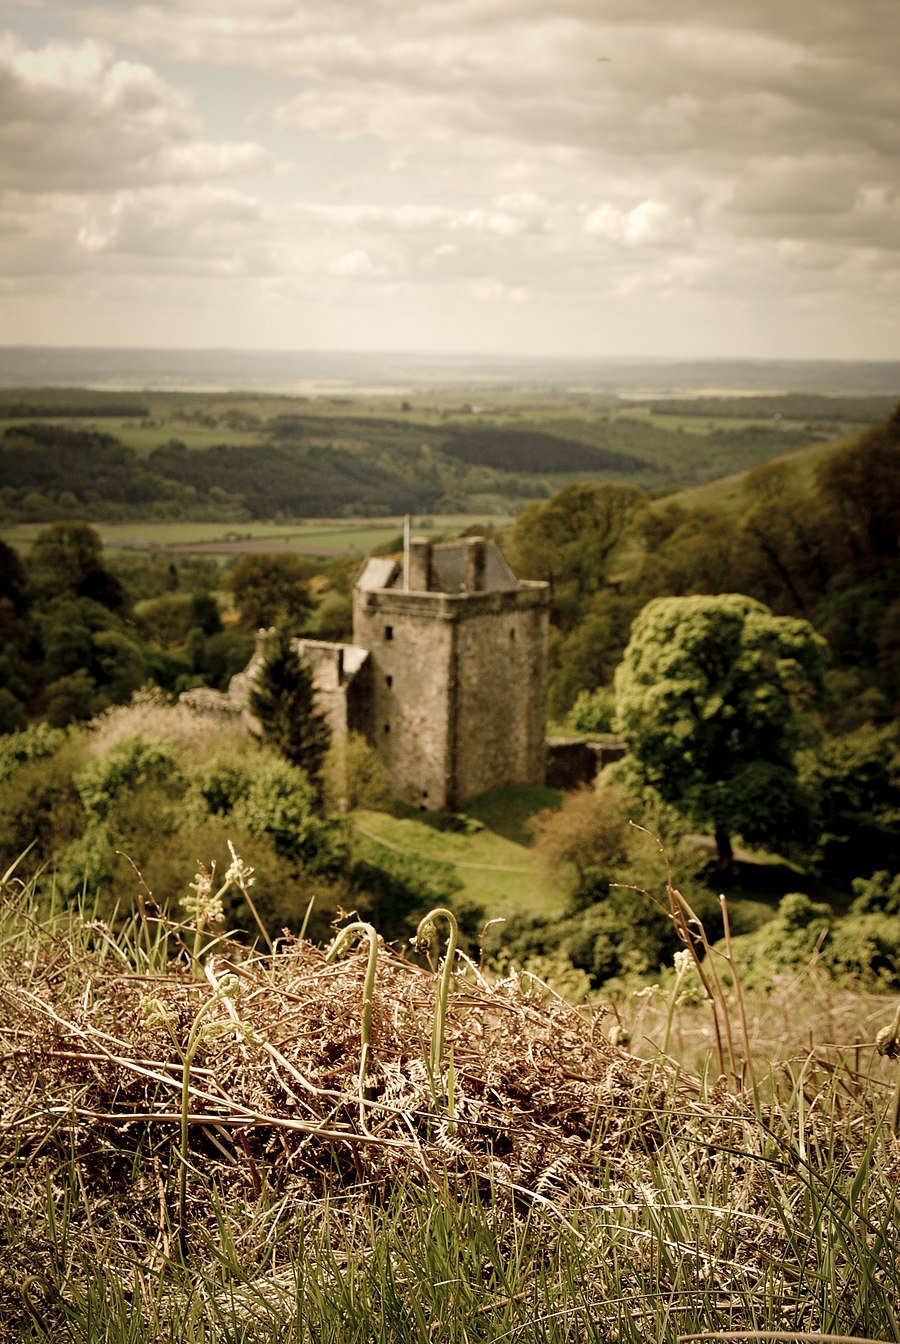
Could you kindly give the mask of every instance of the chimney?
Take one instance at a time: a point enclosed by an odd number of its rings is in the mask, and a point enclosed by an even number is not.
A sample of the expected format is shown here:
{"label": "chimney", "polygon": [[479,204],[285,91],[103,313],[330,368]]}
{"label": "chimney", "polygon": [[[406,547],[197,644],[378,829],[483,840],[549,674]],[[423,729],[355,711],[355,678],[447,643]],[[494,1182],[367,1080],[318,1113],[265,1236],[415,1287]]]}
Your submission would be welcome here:
{"label": "chimney", "polygon": [[464,553],[464,580],[465,588],[468,593],[482,592],[485,588],[485,578],[487,554],[487,547],[486,540],[482,537],[476,537],[467,540]]}
{"label": "chimney", "polygon": [[410,539],[409,548],[409,591],[427,592],[431,590],[432,568],[432,542],[426,538],[419,537]]}

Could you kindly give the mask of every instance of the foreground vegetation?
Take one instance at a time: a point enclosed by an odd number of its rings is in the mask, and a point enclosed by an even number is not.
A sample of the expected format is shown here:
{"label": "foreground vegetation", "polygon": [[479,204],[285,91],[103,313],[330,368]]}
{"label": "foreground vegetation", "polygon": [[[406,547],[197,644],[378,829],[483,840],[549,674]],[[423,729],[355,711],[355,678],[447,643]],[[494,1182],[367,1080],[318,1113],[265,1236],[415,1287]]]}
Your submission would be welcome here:
{"label": "foreground vegetation", "polygon": [[[257,953],[223,935],[217,885],[200,872],[179,923],[143,911],[117,935],[88,911],[39,914],[29,894],[7,873],[0,894],[0,999],[3,1011],[0,1256],[0,1331],[4,1339],[126,1342],[423,1341],[663,1341],[730,1330],[900,1339],[897,1000],[834,992],[811,966],[744,1000],[701,954],[703,935],[674,889],[660,891],[684,947],[660,992],[631,999],[615,1011],[574,1008],[526,974],[498,977],[455,952],[453,925],[436,910],[420,924],[418,946],[436,966],[384,946],[368,924],[352,924],[324,950],[291,940]],[[235,855],[222,884],[251,890],[252,873]]]}

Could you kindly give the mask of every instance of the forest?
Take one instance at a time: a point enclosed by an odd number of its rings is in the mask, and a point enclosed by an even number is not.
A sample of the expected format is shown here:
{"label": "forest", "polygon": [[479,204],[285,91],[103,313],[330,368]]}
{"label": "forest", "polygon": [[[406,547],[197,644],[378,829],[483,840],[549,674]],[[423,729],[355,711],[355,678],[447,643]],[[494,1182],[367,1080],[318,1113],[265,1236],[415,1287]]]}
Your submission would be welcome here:
{"label": "forest", "polygon": [[483,406],[459,398],[375,399],[356,409],[346,398],[304,403],[303,399],[176,394],[106,394],[62,389],[22,392],[0,388],[0,524],[67,519],[256,519],[439,512],[517,511],[528,499],[543,498],[575,480],[633,481],[647,492],[706,481],[876,421],[890,409],[887,398],[771,397],[740,399],[741,416],[736,420],[728,403],[681,403],[658,407],[606,397],[502,394]]}

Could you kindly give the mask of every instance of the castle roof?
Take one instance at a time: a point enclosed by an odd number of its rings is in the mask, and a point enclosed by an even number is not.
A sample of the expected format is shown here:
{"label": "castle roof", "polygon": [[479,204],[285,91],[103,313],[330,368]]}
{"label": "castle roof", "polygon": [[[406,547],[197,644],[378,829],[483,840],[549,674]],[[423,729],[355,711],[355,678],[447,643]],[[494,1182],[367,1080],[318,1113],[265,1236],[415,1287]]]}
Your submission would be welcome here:
{"label": "castle roof", "polygon": [[[518,590],[520,584],[495,542],[481,538],[471,538],[434,545],[422,539],[413,539],[410,551],[423,557],[425,569],[415,564],[415,577],[410,585],[413,590],[450,594],[459,594],[473,591],[471,565],[473,551],[477,551],[480,561],[475,589],[480,592],[506,592]],[[355,584],[361,591],[400,590],[404,588],[404,566],[398,559],[370,558],[365,563]],[[423,572],[427,574],[427,580],[420,577]],[[467,583],[467,563],[470,567]]]}
{"label": "castle roof", "polygon": [[[442,544],[434,547],[432,551],[432,590],[448,593],[457,593],[466,591],[465,573],[467,542],[461,541]],[[514,591],[519,587],[518,580],[495,543],[489,541],[485,548],[485,566],[483,584],[480,590],[487,592]]]}

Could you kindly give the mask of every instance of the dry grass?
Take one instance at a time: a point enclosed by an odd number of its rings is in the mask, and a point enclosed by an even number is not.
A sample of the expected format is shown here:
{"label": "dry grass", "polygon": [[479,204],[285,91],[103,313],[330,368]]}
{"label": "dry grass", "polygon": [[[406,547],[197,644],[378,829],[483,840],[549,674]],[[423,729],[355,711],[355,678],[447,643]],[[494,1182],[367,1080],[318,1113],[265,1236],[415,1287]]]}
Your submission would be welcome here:
{"label": "dry grass", "polygon": [[[203,1312],[218,1312],[222,1283],[246,1283],[252,1261],[255,1300],[300,1330],[296,1263],[300,1248],[335,1293],[354,1263],[391,1276],[395,1260],[376,1270],[375,1219],[405,1191],[402,1219],[449,1217],[456,1228],[483,1209],[499,1255],[523,1265],[518,1291],[506,1291],[504,1312],[523,1312],[533,1283],[541,1283],[545,1315],[559,1308],[563,1339],[582,1319],[639,1322],[665,1304],[678,1328],[719,1326],[824,1329],[835,1321],[817,1297],[825,1214],[810,1212],[843,1172],[860,1209],[842,1193],[835,1229],[825,1233],[833,1283],[849,1281],[862,1243],[882,1277],[878,1310],[900,1314],[894,1200],[900,1177],[900,1149],[879,1128],[894,1064],[853,1038],[850,1006],[833,1005],[829,1049],[801,1051],[770,1077],[767,1095],[729,1091],[724,1079],[689,1071],[654,1048],[669,1014],[664,996],[644,996],[630,1027],[637,1054],[611,1040],[615,1023],[603,1005],[575,1008],[526,975],[490,983],[464,957],[457,960],[444,1008],[437,974],[378,942],[374,964],[361,944],[338,958],[303,941],[285,941],[263,956],[220,938],[197,961],[188,951],[195,930],[138,924],[131,943],[93,921],[38,924],[25,906],[6,904],[6,951],[0,959],[0,1175],[7,1245],[0,1263],[0,1313],[21,1332],[7,1338],[57,1338],[34,1324],[55,1292],[60,1310],[81,1321],[100,1265],[107,1309],[112,1280],[140,1307],[142,1339],[219,1338],[217,1334],[164,1335],[154,1323],[200,1290],[178,1288],[178,1267],[204,1282]],[[701,1050],[710,1019],[679,1008],[674,1044]],[[685,1276],[703,1286],[711,1310],[699,1315],[684,1299]],[[864,1035],[888,1014],[888,1005],[872,1000]],[[858,1218],[861,1235],[841,1246],[842,1229]],[[617,1289],[597,1270],[598,1256],[609,1258]],[[76,1332],[59,1338],[120,1338]],[[348,1331],[328,1338],[377,1338]],[[271,1333],[220,1338],[275,1339]],[[459,1339],[496,1337],[464,1330]],[[432,1303],[434,1329],[444,1308]]]}

